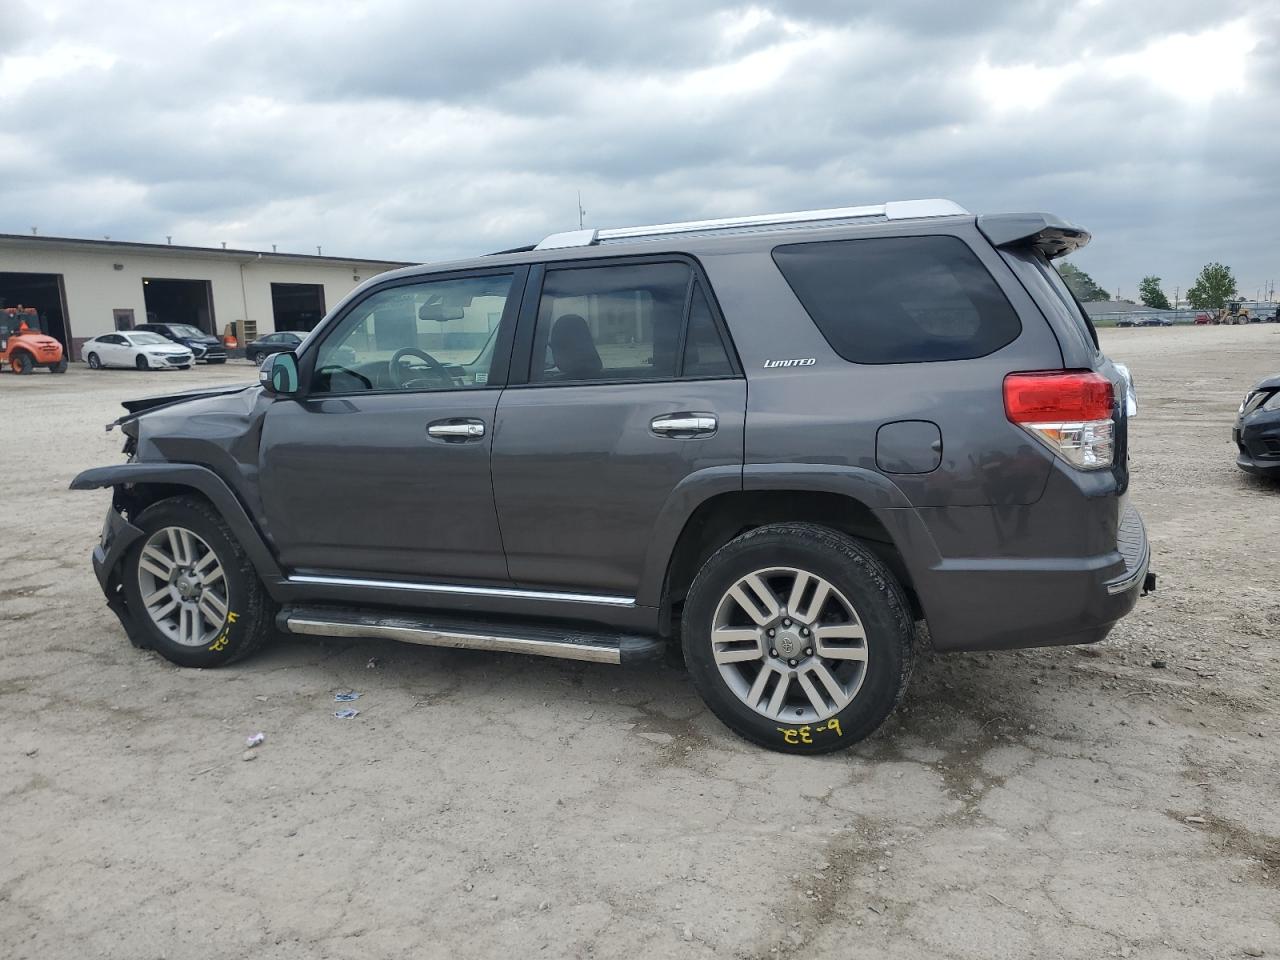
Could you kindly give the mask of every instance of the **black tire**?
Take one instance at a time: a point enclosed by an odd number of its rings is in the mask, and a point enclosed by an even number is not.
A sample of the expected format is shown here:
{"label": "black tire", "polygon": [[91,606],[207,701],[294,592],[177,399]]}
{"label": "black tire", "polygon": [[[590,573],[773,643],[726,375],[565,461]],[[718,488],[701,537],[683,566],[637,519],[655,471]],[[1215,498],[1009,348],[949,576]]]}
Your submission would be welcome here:
{"label": "black tire", "polygon": [[[872,734],[894,710],[905,689],[913,661],[913,621],[904,591],[890,570],[874,553],[856,540],[824,526],[807,523],[779,523],[756,528],[726,544],[706,562],[691,585],[683,611],[681,628],[684,655],[697,692],[721,721],[739,736],[763,747],[792,754],[822,754],[848,747]],[[739,578],[769,567],[796,567],[826,579],[851,602],[865,631],[867,655],[864,679],[850,703],[830,718],[839,724],[815,724],[796,729],[756,712],[739,698],[722,676],[714,660],[710,632],[718,603]]]}
{"label": "black tire", "polygon": [[256,351],[252,351],[246,350],[245,357],[248,360],[252,362],[257,363],[259,359],[259,356]]}
{"label": "black tire", "polygon": [[96,370],[103,368],[100,359],[96,353],[91,352],[86,355],[86,361],[89,367]]}
{"label": "black tire", "polygon": [[145,354],[140,354],[135,358],[135,368],[141,371],[150,369],[149,361],[146,358]]}
{"label": "black tire", "polygon": [[68,361],[65,356],[62,359],[53,364],[48,367],[51,373],[58,374],[65,373],[68,367]]}
{"label": "black tire", "polygon": [[[154,650],[166,659],[180,666],[206,668],[225,666],[250,655],[261,647],[272,632],[276,607],[267,594],[252,563],[227,525],[208,502],[196,497],[182,496],[159,501],[144,510],[133,523],[145,533],[130,549],[122,562],[120,573],[129,609],[144,647]],[[199,536],[213,551],[224,571],[228,611],[227,620],[210,645],[184,646],[166,635],[155,623],[143,604],[138,572],[140,558],[149,536],[164,527],[183,527]]]}
{"label": "black tire", "polygon": [[34,360],[31,355],[22,350],[13,352],[10,356],[10,364],[12,372],[19,375],[28,375],[32,373],[35,365]]}

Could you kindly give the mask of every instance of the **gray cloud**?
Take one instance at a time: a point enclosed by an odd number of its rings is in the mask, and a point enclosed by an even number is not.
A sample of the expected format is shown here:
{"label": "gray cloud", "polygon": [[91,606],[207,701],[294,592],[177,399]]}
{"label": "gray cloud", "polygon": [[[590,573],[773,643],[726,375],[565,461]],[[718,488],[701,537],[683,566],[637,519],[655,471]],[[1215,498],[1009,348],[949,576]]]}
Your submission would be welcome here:
{"label": "gray cloud", "polygon": [[964,3],[911,0],[872,6],[820,0],[776,0],[749,6],[695,0],[571,5],[527,2],[224,5],[73,4],[0,0],[0,124],[10,148],[0,152],[0,232],[40,225],[44,233],[240,245],[433,260],[515,245],[575,225],[578,188],[593,224],[606,225],[942,195],[978,210],[1042,209],[1085,223],[1097,239],[1076,259],[1105,286],[1132,292],[1148,271],[1184,288],[1209,258],[1231,263],[1248,294],[1280,272],[1273,245],[1280,133],[1271,112],[1280,92],[1280,7],[1272,0]]}

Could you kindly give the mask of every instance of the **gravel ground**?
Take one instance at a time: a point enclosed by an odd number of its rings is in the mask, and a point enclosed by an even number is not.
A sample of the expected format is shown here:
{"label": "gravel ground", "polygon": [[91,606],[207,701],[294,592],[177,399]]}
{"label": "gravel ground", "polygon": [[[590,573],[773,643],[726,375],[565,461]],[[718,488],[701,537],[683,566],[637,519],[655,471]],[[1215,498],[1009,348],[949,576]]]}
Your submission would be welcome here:
{"label": "gravel ground", "polygon": [[[700,705],[685,674],[665,666],[631,669],[396,645],[283,639],[249,662],[216,672],[183,671],[131,647],[101,599],[88,559],[109,495],[66,491],[77,470],[119,461],[119,435],[102,432],[121,400],[171,387],[251,378],[248,364],[182,373],[71,370],[65,377],[0,375],[2,527],[0,597],[0,941],[8,958],[619,957],[653,956],[951,958],[1280,956],[1280,586],[1276,576],[1280,489],[1237,472],[1228,433],[1237,403],[1254,379],[1280,369],[1280,327],[1107,330],[1104,345],[1136,374],[1143,408],[1133,430],[1133,495],[1150,529],[1161,586],[1102,646],[922,658],[904,706],[874,739],[838,756],[800,760],[755,749],[731,736]],[[335,720],[334,691],[361,690],[357,720]],[[261,729],[267,741],[243,761],[245,736]]]}

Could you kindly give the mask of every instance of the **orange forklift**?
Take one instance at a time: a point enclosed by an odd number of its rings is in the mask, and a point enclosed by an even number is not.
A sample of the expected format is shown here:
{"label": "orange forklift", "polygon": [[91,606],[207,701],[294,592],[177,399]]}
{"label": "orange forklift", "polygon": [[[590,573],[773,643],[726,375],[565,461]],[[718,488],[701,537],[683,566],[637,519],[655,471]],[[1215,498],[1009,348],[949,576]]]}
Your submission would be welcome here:
{"label": "orange forklift", "polygon": [[69,362],[60,342],[44,332],[39,315],[35,308],[19,305],[15,307],[0,307],[0,368],[7,364],[14,374],[29,374],[37,367],[45,367],[52,373],[65,373]]}

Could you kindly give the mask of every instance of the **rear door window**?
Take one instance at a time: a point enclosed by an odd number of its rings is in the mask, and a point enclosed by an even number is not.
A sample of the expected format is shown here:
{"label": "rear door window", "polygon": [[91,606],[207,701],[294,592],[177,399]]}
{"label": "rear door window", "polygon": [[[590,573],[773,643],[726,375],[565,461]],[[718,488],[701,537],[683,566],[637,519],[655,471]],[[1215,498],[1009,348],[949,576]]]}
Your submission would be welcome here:
{"label": "rear door window", "polygon": [[709,301],[701,283],[696,283],[692,294],[683,359],[682,376],[692,378],[732,376],[733,369],[724,344],[714,320]]}
{"label": "rear door window", "polygon": [[826,241],[775,247],[772,257],[800,301],[832,348],[844,359],[862,364],[889,364],[972,359],[990,354],[1012,342],[1022,332],[1018,315],[973,251],[960,238],[945,236]]}
{"label": "rear door window", "polygon": [[723,377],[734,373],[706,295],[688,264],[681,262],[640,262],[632,263],[549,269],[543,283],[531,357],[530,383],[558,383]]}

